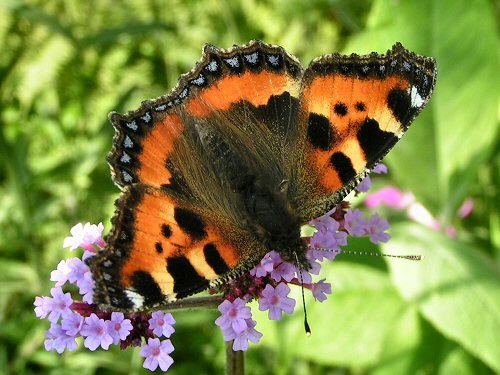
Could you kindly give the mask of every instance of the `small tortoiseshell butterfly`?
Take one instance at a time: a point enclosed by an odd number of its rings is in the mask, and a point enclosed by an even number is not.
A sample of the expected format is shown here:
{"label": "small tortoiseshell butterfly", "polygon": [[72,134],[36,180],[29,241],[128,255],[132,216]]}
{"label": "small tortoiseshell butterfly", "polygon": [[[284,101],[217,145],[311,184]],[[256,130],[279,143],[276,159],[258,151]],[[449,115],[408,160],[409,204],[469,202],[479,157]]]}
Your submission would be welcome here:
{"label": "small tortoiseshell butterfly", "polygon": [[204,47],[202,59],[192,71],[182,76],[176,87],[169,95],[143,102],[139,109],[123,115],[111,112],[110,119],[116,130],[109,158],[114,181],[122,190],[105,250],[88,260],[95,281],[94,302],[117,309],[145,309],[182,298],[237,277],[257,264],[267,252],[275,250],[285,259],[305,269],[310,267],[305,255],[308,243],[299,236],[301,225],[328,212],[350,192],[388,152],[401,137],[431,97],[436,77],[435,59],[415,55],[398,43],[385,56],[374,53],[366,56],[333,54],[316,58],[305,70],[296,58],[280,47],[253,40],[246,45],[223,50],[210,45]]}

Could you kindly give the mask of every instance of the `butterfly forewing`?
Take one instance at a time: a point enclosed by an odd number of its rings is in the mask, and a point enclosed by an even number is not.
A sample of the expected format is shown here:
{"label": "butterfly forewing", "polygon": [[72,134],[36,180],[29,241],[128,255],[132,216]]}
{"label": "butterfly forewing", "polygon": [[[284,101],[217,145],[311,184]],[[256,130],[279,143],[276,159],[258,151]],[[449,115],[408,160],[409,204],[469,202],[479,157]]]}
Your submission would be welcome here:
{"label": "butterfly forewing", "polygon": [[429,99],[433,89],[436,73],[435,60],[419,56],[404,49],[400,44],[396,44],[386,55],[373,54],[364,56],[353,55],[347,56],[337,54],[321,57],[312,62],[304,74],[301,94],[302,116],[299,133],[303,138],[298,142],[304,144],[303,158],[299,166],[299,212],[304,221],[312,220],[333,208],[387,153],[402,136],[415,117],[422,109]]}

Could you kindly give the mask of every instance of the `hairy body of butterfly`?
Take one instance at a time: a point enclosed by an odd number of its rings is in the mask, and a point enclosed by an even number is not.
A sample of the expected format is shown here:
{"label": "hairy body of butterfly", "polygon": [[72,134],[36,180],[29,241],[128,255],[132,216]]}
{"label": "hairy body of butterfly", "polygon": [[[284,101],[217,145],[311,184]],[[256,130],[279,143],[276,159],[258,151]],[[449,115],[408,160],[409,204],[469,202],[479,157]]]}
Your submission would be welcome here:
{"label": "hairy body of butterfly", "polygon": [[177,86],[169,95],[144,102],[138,110],[122,115],[111,113],[110,118],[116,130],[109,161],[115,182],[122,191],[105,250],[88,260],[96,284],[94,299],[96,303],[118,309],[136,309],[147,308],[188,296],[211,286],[222,284],[255,266],[266,253],[272,250],[303,268],[310,268],[305,255],[308,245],[300,236],[300,225],[329,211],[351,191],[396,143],[430,98],[436,78],[435,60],[413,54],[397,44],[385,55],[372,54],[363,56],[335,54],[316,58],[305,71],[297,60],[280,48],[256,40],[224,51],[209,45],[205,46],[202,59],[192,71],[181,77]]}

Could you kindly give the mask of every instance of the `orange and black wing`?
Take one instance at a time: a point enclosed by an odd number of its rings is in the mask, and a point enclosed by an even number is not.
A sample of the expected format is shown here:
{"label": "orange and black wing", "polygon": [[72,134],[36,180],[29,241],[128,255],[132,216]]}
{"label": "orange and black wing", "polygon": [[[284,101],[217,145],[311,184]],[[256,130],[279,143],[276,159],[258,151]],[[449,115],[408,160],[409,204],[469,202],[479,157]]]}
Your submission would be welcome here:
{"label": "orange and black wing", "polygon": [[260,245],[246,232],[234,227],[223,218],[212,215],[208,215],[205,211],[175,197],[166,190],[139,185],[133,185],[124,192],[117,202],[117,212],[113,220],[113,229],[107,237],[107,249],[88,260],[96,285],[93,300],[99,304],[125,310],[147,308],[170,302],[185,297],[223,282],[233,277],[234,272],[241,272],[254,264],[249,264],[250,256],[245,253],[245,249],[258,249]]}
{"label": "orange and black wing", "polygon": [[257,238],[259,218],[249,216],[246,186],[253,186],[255,175],[278,191],[283,181],[290,180],[291,167],[290,150],[297,139],[300,82],[302,75],[302,66],[281,48],[256,41],[244,46],[223,50],[210,46],[205,47],[202,59],[191,72],[181,77],[177,86],[169,95],[142,103],[139,109],[122,115],[113,112],[109,117],[116,131],[112,151],[108,157],[115,183],[121,188],[122,194],[116,204],[116,211],[106,248],[91,259],[89,264],[96,282],[94,301],[99,304],[125,309],[146,308],[187,296],[232,278],[255,265],[268,250]]}
{"label": "orange and black wing", "polygon": [[436,77],[436,65],[434,59],[420,56],[406,50],[401,44],[397,44],[385,55],[372,54],[363,56],[335,54],[321,57],[313,61],[304,73],[301,90],[302,115],[299,134],[303,135],[299,142],[304,154],[299,164],[299,189],[298,193],[299,213],[305,222],[327,212],[351,191],[389,151],[403,135],[419,112],[423,109],[432,94]]}

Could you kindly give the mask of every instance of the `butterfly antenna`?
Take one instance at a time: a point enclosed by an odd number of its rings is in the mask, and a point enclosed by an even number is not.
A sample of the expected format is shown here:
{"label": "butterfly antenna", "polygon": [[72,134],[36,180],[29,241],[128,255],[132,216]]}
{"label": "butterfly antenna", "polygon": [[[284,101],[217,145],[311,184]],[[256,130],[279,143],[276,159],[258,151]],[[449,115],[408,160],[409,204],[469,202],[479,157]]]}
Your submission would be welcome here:
{"label": "butterfly antenna", "polygon": [[295,255],[297,268],[299,276],[299,280],[301,287],[302,302],[303,306],[304,316],[304,326],[307,337],[308,336],[312,335],[311,334],[310,326],[309,326],[307,318],[307,313],[305,301],[304,289],[304,285],[303,280],[302,271],[299,265],[299,261],[296,252],[292,253]]}
{"label": "butterfly antenna", "polygon": [[319,250],[323,251],[334,252],[338,254],[354,255],[375,256],[384,257],[397,258],[416,261],[424,260],[424,255],[397,255],[384,253],[372,252],[360,251],[356,251],[337,249],[321,248],[317,248],[314,250]]}

